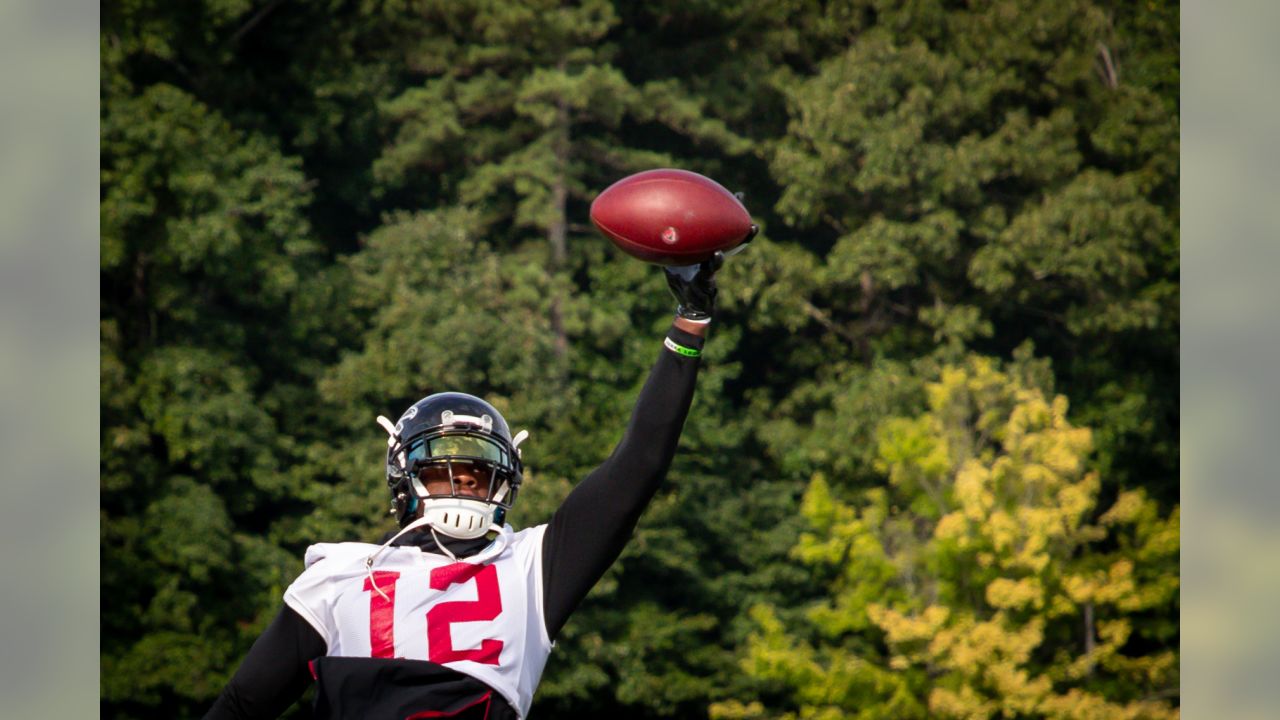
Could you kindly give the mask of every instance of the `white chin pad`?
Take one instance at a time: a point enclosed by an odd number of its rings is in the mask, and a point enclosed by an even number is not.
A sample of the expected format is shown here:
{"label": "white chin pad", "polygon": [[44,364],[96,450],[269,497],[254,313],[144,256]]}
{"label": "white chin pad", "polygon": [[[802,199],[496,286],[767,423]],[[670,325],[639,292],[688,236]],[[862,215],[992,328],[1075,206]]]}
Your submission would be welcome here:
{"label": "white chin pad", "polygon": [[423,517],[436,531],[454,538],[469,539],[481,537],[492,528],[495,507],[481,501],[458,498],[432,498],[423,500]]}

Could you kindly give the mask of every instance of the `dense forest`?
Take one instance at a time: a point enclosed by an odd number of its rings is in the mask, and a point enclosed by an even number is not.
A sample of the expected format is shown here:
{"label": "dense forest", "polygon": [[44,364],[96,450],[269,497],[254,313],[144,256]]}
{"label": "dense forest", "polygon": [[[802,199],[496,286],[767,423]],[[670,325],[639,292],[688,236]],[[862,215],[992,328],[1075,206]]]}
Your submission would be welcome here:
{"label": "dense forest", "polygon": [[720,273],[721,299],[690,420],[669,478],[622,557],[565,627],[534,703],[535,718],[1162,717],[1178,715],[1179,16],[1177,3],[1032,0],[981,3],[783,0],[525,0],[105,1],[101,33],[101,708],[104,718],[199,717],[278,608],[310,542],[376,539],[392,527],[382,467],[385,434],[375,423],[431,392],[454,389],[485,396],[532,438],[524,445],[527,483],[511,519],[518,528],[537,524],[616,443],[674,307],[659,270],[618,253],[586,220],[594,194],[626,174],[659,166],[697,170],[742,193],[762,233]]}

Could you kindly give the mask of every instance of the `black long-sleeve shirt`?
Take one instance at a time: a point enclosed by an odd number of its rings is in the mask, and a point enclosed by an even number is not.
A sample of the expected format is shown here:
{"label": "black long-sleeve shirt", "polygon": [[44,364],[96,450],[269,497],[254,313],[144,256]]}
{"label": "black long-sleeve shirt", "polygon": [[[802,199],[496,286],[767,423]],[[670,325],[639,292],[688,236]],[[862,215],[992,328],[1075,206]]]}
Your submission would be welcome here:
{"label": "black long-sleeve shirt", "polygon": [[[640,394],[624,435],[610,456],[577,485],[553,515],[543,536],[544,619],[549,637],[554,638],[577,606],[622,551],[642,513],[658,489],[672,461],[692,399],[699,360],[663,348]],[[327,653],[327,645],[316,629],[286,605],[254,644],[205,720],[275,718],[297,700],[313,678],[308,662]],[[485,700],[484,711],[490,719],[516,716],[503,700],[481,683],[444,667],[427,675],[364,681],[373,685],[418,682],[448,687],[447,697],[462,699],[450,706],[462,708],[455,717],[464,717],[469,703]],[[472,540],[444,540],[449,550],[460,558],[477,554],[490,543],[485,537]],[[395,545],[416,545],[429,552],[439,551],[431,533],[411,533],[398,539]],[[667,338],[685,347],[701,348],[704,340],[672,326]],[[318,711],[325,705],[324,695],[317,702]],[[375,694],[380,689],[372,686],[363,691]]]}

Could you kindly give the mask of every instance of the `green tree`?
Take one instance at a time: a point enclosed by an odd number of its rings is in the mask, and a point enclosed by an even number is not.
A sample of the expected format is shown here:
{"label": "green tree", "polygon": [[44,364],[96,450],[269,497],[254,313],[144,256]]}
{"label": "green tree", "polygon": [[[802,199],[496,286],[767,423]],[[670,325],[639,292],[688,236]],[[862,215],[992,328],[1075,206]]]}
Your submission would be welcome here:
{"label": "green tree", "polygon": [[[1124,492],[1106,512],[1096,513],[1100,476],[1088,468],[1092,432],[1069,423],[1065,397],[1047,397],[1024,372],[1001,372],[988,358],[972,357],[963,366],[946,366],[926,388],[927,410],[919,416],[889,419],[879,428],[878,469],[889,477],[887,486],[862,491],[851,504],[837,499],[824,475],[814,475],[801,507],[810,527],[791,554],[828,581],[826,598],[797,614],[762,604],[751,611],[758,628],[747,644],[743,670],[782,696],[783,718],[993,717],[1122,718],[1177,717],[1168,699],[1178,697],[1176,622],[1149,622],[1149,618],[1177,616],[1179,514],[1161,517],[1155,503],[1139,490]],[[712,706],[714,718],[778,717],[780,712],[759,702],[730,701]]]}
{"label": "green tree", "polygon": [[101,332],[102,694],[104,711],[115,717],[189,716],[202,712],[229,676],[237,659],[275,611],[282,588],[296,572],[295,557],[272,536],[272,524],[291,515],[299,490],[289,469],[297,458],[291,410],[310,382],[308,349],[332,347],[319,340],[328,329],[308,321],[317,299],[312,280],[323,275],[324,252],[307,217],[314,195],[300,158],[287,155],[271,132],[244,127],[207,100],[219,96],[216,69],[233,53],[223,41],[237,33],[251,8],[242,3],[211,3],[180,7],[111,4],[104,8],[102,71]]}
{"label": "green tree", "polygon": [[281,155],[268,138],[236,131],[219,115],[179,88],[157,84],[133,97],[113,97],[103,120],[102,284],[102,487],[103,697],[123,716],[140,708],[206,701],[216,692],[243,639],[261,626],[267,597],[279,595],[289,558],[250,529],[288,504],[295,489],[285,468],[291,449],[269,409],[288,398],[293,386],[288,374],[264,384],[263,367],[282,367],[291,336],[280,327],[317,252],[301,209],[310,199],[297,162]]}
{"label": "green tree", "polygon": [[[1082,2],[992,3],[970,8],[926,1],[892,9],[875,3],[845,3],[847,40],[809,69],[777,68],[775,78],[791,120],[769,150],[770,167],[782,193],[776,208],[811,260],[810,283],[793,285],[794,303],[806,308],[807,359],[793,361],[833,380],[845,375],[850,349],[864,362],[880,354],[903,359],[924,356],[940,345],[954,358],[965,349],[1006,354],[1029,338],[1054,362],[1063,388],[1099,432],[1099,455],[1111,482],[1125,488],[1152,484],[1145,472],[1157,467],[1164,483],[1150,488],[1165,503],[1176,498],[1176,418],[1177,330],[1177,115],[1167,78],[1170,44],[1176,47],[1176,11],[1157,3],[1138,13]],[[1145,67],[1131,78],[1123,67]],[[1119,54],[1133,61],[1116,69]]]}

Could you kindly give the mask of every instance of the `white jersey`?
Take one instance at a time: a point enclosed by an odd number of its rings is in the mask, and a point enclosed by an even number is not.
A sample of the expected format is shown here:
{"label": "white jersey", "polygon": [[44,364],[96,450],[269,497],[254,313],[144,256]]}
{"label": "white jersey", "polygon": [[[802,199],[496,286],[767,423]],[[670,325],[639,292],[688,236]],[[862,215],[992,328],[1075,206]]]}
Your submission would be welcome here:
{"label": "white jersey", "polygon": [[379,545],[360,543],[316,544],[307,549],[304,571],[284,593],[285,602],[311,624],[326,642],[328,656],[400,658],[431,661],[475,678],[499,692],[522,717],[526,716],[552,646],[544,622],[542,576],[542,541],[545,524],[514,533],[507,525],[494,543],[477,555],[456,561],[444,555],[425,552],[416,547],[387,547],[378,554],[369,574],[365,561],[379,551]]}

